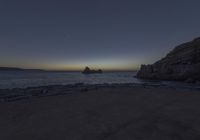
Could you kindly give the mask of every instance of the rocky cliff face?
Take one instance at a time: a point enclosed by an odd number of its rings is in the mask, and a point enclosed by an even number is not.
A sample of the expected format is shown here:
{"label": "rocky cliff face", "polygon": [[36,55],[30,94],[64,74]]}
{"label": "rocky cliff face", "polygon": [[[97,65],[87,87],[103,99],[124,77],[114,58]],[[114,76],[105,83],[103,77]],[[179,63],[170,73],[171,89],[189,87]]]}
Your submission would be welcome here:
{"label": "rocky cliff face", "polygon": [[200,37],[199,37],[190,42],[188,42],[178,46],[168,54],[167,55],[167,56],[162,59],[151,65],[142,65],[137,75],[138,78],[153,79],[173,80],[178,80],[191,82],[200,80]]}

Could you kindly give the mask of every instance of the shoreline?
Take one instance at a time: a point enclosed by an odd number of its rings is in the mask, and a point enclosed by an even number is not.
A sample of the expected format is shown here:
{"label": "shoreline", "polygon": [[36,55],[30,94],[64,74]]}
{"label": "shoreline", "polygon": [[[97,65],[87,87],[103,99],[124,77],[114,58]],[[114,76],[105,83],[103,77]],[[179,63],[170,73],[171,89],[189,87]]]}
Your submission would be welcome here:
{"label": "shoreline", "polygon": [[4,89],[0,89],[0,102],[9,102],[26,99],[29,99],[37,97],[54,96],[58,95],[69,94],[75,92],[85,92],[93,90],[97,90],[102,88],[106,88],[110,89],[115,88],[132,88],[134,91],[134,88],[164,88],[169,89],[188,90],[195,90],[199,91],[200,90],[200,86],[182,87],[184,86],[179,87],[170,85],[163,84],[143,83],[140,84],[136,83],[116,83],[108,84],[110,83],[98,84],[93,84],[75,83],[77,84],[61,85],[56,85],[42,86],[32,87],[22,88]]}

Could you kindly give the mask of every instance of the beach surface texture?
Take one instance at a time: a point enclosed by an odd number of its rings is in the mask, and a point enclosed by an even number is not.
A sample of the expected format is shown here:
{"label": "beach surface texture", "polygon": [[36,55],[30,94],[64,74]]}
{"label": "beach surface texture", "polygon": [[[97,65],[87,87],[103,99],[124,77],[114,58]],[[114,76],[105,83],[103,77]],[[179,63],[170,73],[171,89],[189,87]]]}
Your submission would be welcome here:
{"label": "beach surface texture", "polygon": [[184,89],[171,87],[159,86],[131,85],[113,85],[85,86],[80,84],[75,86],[55,86],[21,89],[5,90],[1,90],[1,96],[0,109],[1,113],[0,118],[0,140],[200,140],[200,90],[196,89]]}

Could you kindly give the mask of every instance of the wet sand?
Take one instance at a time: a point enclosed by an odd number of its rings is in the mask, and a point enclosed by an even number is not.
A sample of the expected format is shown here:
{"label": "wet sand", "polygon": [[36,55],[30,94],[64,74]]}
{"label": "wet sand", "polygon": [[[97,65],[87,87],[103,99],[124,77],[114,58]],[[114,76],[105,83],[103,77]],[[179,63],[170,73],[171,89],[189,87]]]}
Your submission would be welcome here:
{"label": "wet sand", "polygon": [[[17,96],[7,97],[6,98],[2,96],[0,104],[0,140],[200,140],[200,90],[182,89],[178,89],[170,87],[136,86],[125,85],[121,86],[116,85],[114,86],[109,86],[83,87],[70,90],[63,87],[45,88],[39,88],[27,89],[22,93],[27,95],[26,91],[32,92],[31,96]],[[16,93],[21,94],[22,90],[15,89]]]}

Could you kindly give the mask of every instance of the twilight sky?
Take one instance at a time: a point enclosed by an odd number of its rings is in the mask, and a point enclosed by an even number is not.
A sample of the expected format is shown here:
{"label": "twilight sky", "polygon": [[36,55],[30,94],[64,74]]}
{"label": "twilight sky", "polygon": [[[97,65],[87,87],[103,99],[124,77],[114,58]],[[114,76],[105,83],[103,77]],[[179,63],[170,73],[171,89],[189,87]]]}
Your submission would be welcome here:
{"label": "twilight sky", "polygon": [[86,65],[95,68],[124,70],[125,69],[137,69],[141,63],[152,63],[164,56],[173,48],[177,45],[184,42],[192,40],[200,35],[200,31],[199,27],[200,23],[200,0],[0,0],[0,66],[31,68],[73,70],[83,69]]}

